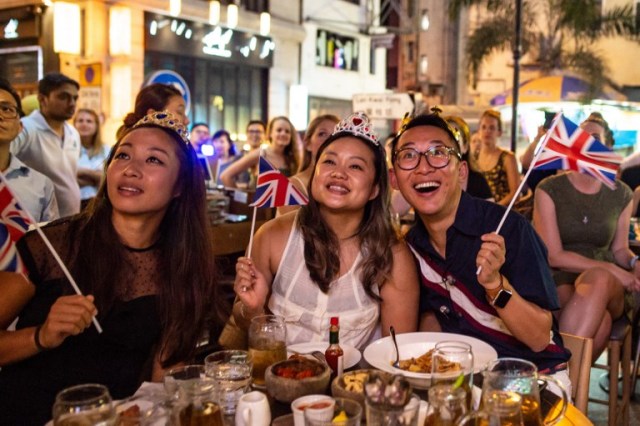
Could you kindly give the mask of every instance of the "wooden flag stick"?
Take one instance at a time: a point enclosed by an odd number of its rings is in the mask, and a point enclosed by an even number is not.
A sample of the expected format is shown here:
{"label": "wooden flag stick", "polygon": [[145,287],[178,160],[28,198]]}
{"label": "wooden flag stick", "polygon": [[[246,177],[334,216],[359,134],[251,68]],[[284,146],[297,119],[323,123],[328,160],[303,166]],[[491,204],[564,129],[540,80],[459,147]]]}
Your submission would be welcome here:
{"label": "wooden flag stick", "polygon": [[247,250],[247,254],[246,257],[251,258],[253,240],[255,227],[256,220],[257,206],[254,206],[253,211],[252,217],[252,221],[250,233],[250,239]]}
{"label": "wooden flag stick", "polygon": [[[530,174],[534,168],[538,159],[547,143],[550,135],[558,120],[561,115],[559,112],[554,119],[553,124],[539,143],[538,147],[536,148],[534,157],[529,168],[520,183],[514,196],[510,202],[501,219],[496,230],[493,232],[499,234],[504,223],[516,200],[523,188]],[[482,266],[478,266],[476,273],[477,276],[482,272]]]}

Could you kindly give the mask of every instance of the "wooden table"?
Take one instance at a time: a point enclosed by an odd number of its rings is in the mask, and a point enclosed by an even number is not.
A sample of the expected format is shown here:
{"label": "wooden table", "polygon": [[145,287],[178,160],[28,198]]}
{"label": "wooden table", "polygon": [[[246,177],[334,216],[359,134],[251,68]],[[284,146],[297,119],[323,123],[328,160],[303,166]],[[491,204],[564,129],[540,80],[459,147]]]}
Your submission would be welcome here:
{"label": "wooden table", "polygon": [[[251,221],[246,221],[235,223],[225,223],[217,225],[212,225],[210,229],[212,236],[214,248],[214,256],[221,256],[245,252],[249,242],[251,227]],[[255,231],[266,222],[266,220],[256,220]]]}

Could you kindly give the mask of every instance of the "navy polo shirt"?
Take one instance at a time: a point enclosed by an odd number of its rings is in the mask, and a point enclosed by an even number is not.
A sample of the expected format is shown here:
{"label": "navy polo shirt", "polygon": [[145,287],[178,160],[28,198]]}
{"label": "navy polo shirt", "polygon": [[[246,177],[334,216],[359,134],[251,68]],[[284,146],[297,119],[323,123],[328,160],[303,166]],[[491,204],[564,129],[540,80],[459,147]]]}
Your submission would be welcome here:
{"label": "navy polo shirt", "polygon": [[[495,231],[506,209],[494,203],[474,198],[463,191],[454,223],[447,231],[446,258],[442,258],[433,247],[421,219],[416,221],[406,238],[418,263],[421,274],[420,312],[434,311],[444,332],[457,333],[475,337],[492,345],[500,357],[513,357],[525,359],[535,363],[540,370],[552,369],[568,361],[570,354],[564,347],[554,318],[549,344],[542,352],[535,352],[513,337],[486,298],[484,288],[478,283],[476,275],[476,257],[482,243],[480,236]],[[500,233],[506,242],[506,260],[500,271],[522,298],[552,312],[560,308],[555,285],[547,261],[547,250],[540,238],[525,218],[516,213],[509,213]],[[528,321],[524,316],[521,321]]]}

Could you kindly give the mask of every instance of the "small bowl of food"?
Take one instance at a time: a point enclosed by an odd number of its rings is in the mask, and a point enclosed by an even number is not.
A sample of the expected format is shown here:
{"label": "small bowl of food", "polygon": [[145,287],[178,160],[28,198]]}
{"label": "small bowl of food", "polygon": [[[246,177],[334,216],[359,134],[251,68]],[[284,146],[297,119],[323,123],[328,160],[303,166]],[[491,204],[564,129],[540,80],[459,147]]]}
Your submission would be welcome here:
{"label": "small bowl of food", "polygon": [[267,392],[275,399],[281,402],[289,403],[302,396],[314,394],[324,394],[329,384],[330,376],[330,368],[325,364],[303,357],[297,357],[276,363],[268,367],[265,372],[265,380]]}
{"label": "small bowl of food", "polygon": [[329,396],[312,394],[313,395],[308,395],[298,398],[291,403],[291,409],[293,414],[294,426],[304,426],[305,424],[304,412],[306,409],[325,410],[330,413],[333,414],[335,404],[335,400]]}
{"label": "small bowl of food", "polygon": [[368,369],[361,369],[345,373],[342,375],[335,378],[331,384],[331,392],[334,397],[346,398],[354,400],[360,403],[364,409],[365,399],[364,386],[372,372],[385,377],[388,381],[392,374],[378,370]]}

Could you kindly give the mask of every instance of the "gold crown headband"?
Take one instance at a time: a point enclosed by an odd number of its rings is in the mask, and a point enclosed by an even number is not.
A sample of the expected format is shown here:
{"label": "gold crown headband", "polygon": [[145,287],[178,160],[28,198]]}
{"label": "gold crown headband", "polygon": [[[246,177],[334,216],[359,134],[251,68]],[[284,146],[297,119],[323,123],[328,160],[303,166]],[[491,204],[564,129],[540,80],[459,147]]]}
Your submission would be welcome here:
{"label": "gold crown headband", "polygon": [[176,133],[186,145],[190,145],[189,134],[186,128],[181,121],[175,118],[173,114],[167,111],[157,111],[146,115],[132,126],[132,130],[144,126],[156,126],[168,129]]}
{"label": "gold crown headband", "polygon": [[[448,121],[441,117],[441,113],[443,112],[442,109],[437,106],[431,107],[432,115],[436,116],[442,120],[443,124],[448,130],[454,138],[456,142],[460,142],[460,131],[449,124]],[[396,138],[398,138],[405,132],[408,125],[416,116],[411,112],[406,112],[401,122],[400,130],[396,133]]]}

